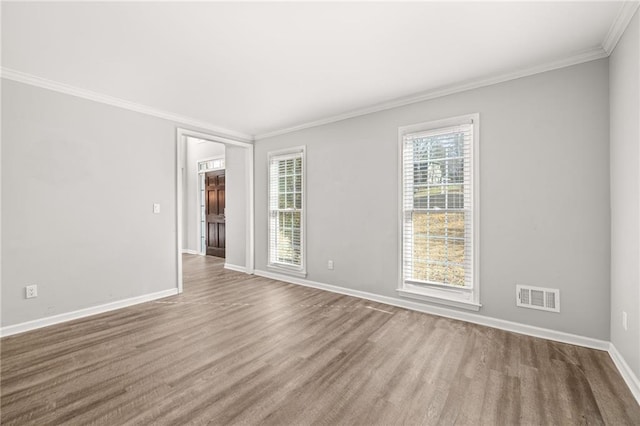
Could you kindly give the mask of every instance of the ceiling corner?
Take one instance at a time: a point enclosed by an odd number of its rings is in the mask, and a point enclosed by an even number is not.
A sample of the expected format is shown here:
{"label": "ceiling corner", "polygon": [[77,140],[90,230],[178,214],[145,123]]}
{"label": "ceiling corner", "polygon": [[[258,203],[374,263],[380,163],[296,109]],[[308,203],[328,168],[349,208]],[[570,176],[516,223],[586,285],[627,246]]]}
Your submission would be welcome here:
{"label": "ceiling corner", "polygon": [[19,71],[4,67],[0,67],[0,77],[9,80],[45,89],[88,100],[163,119],[184,125],[204,130],[214,135],[243,142],[253,143],[255,139],[254,135],[223,128],[211,123],[206,122],[193,118],[165,111],[149,106],[122,99],[105,94],[96,92],[62,83]]}
{"label": "ceiling corner", "polygon": [[605,37],[602,44],[603,49],[610,55],[612,53],[621,37],[629,24],[640,4],[638,1],[624,1],[621,6]]}

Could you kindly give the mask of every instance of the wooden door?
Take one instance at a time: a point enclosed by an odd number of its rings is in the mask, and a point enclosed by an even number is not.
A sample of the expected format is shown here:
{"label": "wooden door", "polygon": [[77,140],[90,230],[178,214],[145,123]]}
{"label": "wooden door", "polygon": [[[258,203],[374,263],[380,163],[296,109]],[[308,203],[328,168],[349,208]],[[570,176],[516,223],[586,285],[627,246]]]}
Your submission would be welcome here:
{"label": "wooden door", "polygon": [[220,170],[205,173],[205,203],[206,225],[206,254],[225,258],[225,170]]}

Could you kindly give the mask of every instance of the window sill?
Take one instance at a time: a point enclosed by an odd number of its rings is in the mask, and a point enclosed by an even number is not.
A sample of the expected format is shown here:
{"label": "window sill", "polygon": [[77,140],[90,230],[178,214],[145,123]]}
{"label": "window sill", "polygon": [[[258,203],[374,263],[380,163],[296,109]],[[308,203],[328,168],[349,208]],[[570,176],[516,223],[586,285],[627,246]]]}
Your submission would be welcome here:
{"label": "window sill", "polygon": [[420,300],[454,307],[474,311],[480,311],[481,304],[474,301],[472,292],[468,290],[444,289],[424,288],[409,284],[405,284],[404,287],[397,289],[399,296]]}
{"label": "window sill", "polygon": [[306,271],[302,270],[298,270],[292,269],[286,267],[274,265],[267,265],[267,269],[273,272],[277,272],[278,273],[297,277],[302,278],[306,278],[307,274]]}

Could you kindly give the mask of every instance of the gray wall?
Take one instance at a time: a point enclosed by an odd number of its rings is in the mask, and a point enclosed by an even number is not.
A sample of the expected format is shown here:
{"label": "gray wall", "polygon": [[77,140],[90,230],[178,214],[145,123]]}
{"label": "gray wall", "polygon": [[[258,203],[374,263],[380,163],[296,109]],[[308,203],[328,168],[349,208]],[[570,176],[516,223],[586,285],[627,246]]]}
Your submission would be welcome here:
{"label": "gray wall", "polygon": [[197,168],[197,162],[205,158],[218,157],[225,158],[225,145],[221,143],[209,142],[198,143],[198,140],[188,137],[185,146],[185,175],[183,181],[183,194],[184,198],[183,205],[183,249],[193,250],[199,253],[199,202],[198,195],[199,188]]}
{"label": "gray wall", "polygon": [[[2,84],[2,264],[2,326],[14,324],[164,290],[176,288],[175,201],[175,124],[163,120],[3,79]],[[23,295],[26,284],[38,284],[39,297],[27,300]],[[152,203],[161,203],[161,214],[152,214]]]}
{"label": "gray wall", "polygon": [[[609,339],[610,306],[609,293],[609,146],[608,60],[604,59],[566,68],[258,141],[255,146],[256,218],[256,270],[267,270],[267,153],[272,150],[301,145],[307,146],[307,279],[315,281],[397,298],[398,274],[398,127],[406,125],[471,113],[480,112],[480,249],[481,315],[504,319],[605,340]],[[561,294],[561,314],[517,308],[515,302],[515,284],[560,288]],[[335,269],[331,271],[326,268],[328,258],[335,261]]]}
{"label": "gray wall", "polygon": [[225,190],[226,200],[226,263],[232,265],[242,267],[246,267],[247,227],[247,195],[248,191],[247,187],[248,183],[247,175],[249,166],[248,161],[249,154],[247,149],[227,144],[226,151],[226,186]]}
{"label": "gray wall", "polygon": [[[636,12],[634,17],[610,58],[610,86],[611,206],[611,340],[636,375],[640,378],[640,167],[640,31],[640,12]],[[628,313],[628,331],[622,328],[622,311]]]}

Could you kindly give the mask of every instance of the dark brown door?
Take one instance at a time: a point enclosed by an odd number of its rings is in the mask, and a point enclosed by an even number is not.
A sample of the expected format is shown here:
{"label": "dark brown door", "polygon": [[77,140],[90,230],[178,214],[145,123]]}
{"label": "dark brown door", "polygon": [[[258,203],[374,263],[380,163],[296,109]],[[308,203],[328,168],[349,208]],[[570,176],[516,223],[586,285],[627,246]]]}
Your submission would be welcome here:
{"label": "dark brown door", "polygon": [[206,230],[206,254],[225,258],[225,170],[219,171],[207,172],[205,175],[205,182]]}

